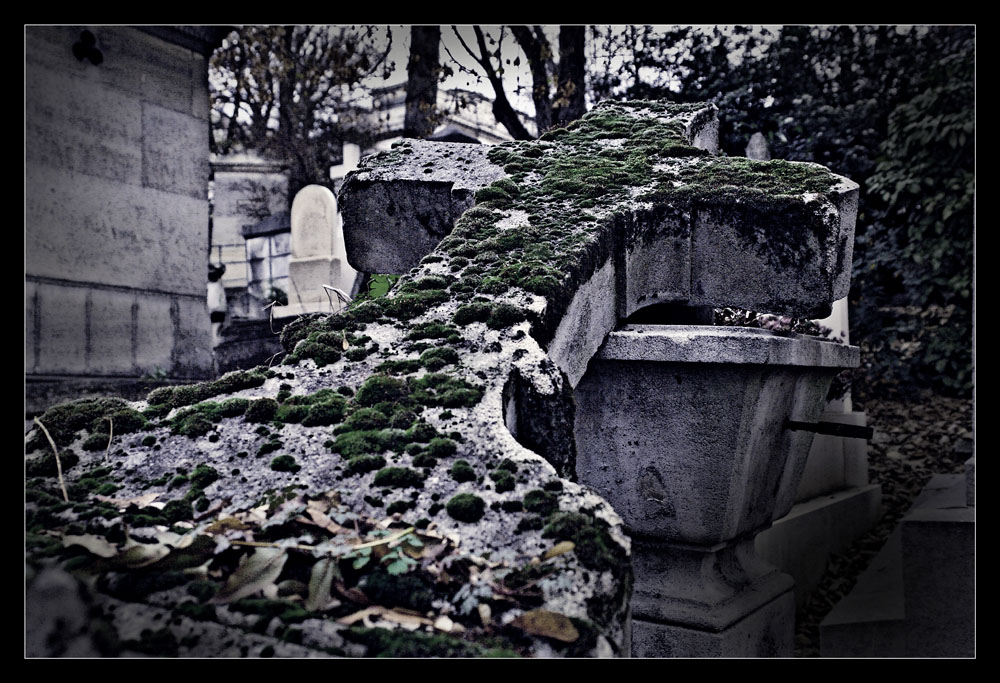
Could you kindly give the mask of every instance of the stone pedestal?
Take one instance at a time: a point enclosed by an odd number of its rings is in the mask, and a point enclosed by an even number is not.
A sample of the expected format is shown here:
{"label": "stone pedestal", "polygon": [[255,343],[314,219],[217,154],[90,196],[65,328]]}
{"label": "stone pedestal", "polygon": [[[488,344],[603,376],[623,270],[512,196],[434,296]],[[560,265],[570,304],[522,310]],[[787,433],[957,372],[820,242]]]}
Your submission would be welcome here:
{"label": "stone pedestal", "polygon": [[794,622],[793,580],[759,558],[754,551],[754,537],[791,509],[812,439],[810,432],[786,430],[785,421],[816,422],[822,413],[830,381],[840,369],[858,363],[858,349],[804,337],[783,337],[758,329],[693,326],[630,325],[610,334],[576,388],[577,410],[576,432],[578,477],[613,504],[634,537],[633,655],[642,656],[779,656],[791,653]]}

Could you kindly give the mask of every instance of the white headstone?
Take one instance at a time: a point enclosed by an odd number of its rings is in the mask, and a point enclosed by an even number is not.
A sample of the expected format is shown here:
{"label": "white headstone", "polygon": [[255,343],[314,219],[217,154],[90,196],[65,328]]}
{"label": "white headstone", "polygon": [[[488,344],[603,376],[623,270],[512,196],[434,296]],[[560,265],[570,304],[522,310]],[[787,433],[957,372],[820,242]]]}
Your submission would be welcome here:
{"label": "white headstone", "polygon": [[329,312],[339,310],[343,305],[343,300],[325,287],[338,289],[348,295],[353,295],[359,275],[347,262],[342,228],[335,195],[327,188],[319,185],[309,185],[298,192],[293,201],[291,211],[291,256],[289,260],[289,306],[275,309],[275,315],[295,315],[311,312]]}
{"label": "white headstone", "polygon": [[766,138],[762,133],[756,132],[751,137],[745,151],[747,158],[754,160],[767,161],[771,159]]}

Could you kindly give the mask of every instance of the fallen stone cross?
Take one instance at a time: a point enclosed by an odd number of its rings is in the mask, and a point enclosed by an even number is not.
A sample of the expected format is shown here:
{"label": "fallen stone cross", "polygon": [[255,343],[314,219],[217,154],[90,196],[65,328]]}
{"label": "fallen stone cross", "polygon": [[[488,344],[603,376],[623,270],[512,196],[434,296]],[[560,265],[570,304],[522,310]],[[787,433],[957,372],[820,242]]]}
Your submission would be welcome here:
{"label": "fallen stone cross", "polygon": [[[640,102],[602,105],[581,120],[538,141],[486,148],[411,140],[365,161],[341,191],[348,259],[357,270],[405,274],[387,297],[357,301],[340,314],[303,316],[281,334],[288,353],[280,366],[228,374],[215,382],[158,389],[137,405],[109,399],[53,407],[27,437],[28,643],[63,643],[62,654],[149,652],[192,656],[409,655],[621,655],[629,652],[630,542],[614,508],[578,482],[573,390],[618,322],[652,304],[740,307],[815,316],[847,291],[857,186],[814,165],[715,158],[715,107]],[[764,468],[766,482],[787,486],[794,475],[783,462]],[[747,526],[727,524],[723,544]],[[56,480],[61,466],[67,481],[67,503]],[[87,592],[72,576],[89,576]],[[48,438],[62,454],[58,467]]]}

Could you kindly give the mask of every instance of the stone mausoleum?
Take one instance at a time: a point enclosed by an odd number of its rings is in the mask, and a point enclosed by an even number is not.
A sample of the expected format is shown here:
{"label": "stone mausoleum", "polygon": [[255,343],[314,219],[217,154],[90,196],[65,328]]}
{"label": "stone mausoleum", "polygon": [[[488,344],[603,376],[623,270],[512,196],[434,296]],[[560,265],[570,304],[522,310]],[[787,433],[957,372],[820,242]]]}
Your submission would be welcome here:
{"label": "stone mausoleum", "polygon": [[37,410],[67,396],[129,389],[144,377],[171,380],[205,379],[214,373],[210,326],[205,300],[208,257],[209,102],[206,59],[227,31],[222,27],[26,26],[25,31],[25,363],[27,408]]}

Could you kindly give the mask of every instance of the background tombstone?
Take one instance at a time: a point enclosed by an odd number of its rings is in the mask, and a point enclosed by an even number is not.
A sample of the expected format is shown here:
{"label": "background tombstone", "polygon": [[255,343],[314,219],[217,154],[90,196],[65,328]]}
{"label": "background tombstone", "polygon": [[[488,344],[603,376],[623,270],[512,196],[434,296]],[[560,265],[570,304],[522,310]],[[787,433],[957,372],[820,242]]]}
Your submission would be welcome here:
{"label": "background tombstone", "polygon": [[767,161],[771,159],[766,138],[762,133],[756,132],[751,137],[745,151],[746,156],[752,160]]}
{"label": "background tombstone", "polygon": [[[331,308],[330,298],[324,288],[324,284],[354,296],[360,274],[347,263],[343,233],[335,195],[328,188],[318,185],[309,185],[301,190],[293,200],[291,214],[291,256],[289,262],[289,305],[275,311],[276,315],[295,315],[312,312],[329,312]],[[333,310],[339,310],[344,304],[333,294]]]}

